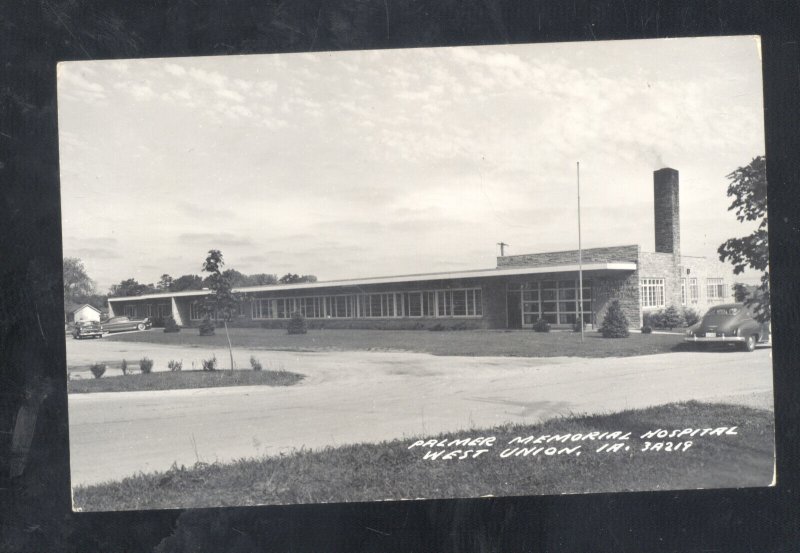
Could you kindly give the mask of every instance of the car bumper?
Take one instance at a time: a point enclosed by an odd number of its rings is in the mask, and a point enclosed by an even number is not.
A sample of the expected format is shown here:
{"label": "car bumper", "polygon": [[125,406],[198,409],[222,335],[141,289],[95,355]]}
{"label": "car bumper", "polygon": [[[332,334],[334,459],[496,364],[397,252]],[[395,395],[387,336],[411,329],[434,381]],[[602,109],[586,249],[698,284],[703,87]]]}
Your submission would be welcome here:
{"label": "car bumper", "polygon": [[747,339],[745,337],[735,336],[707,336],[703,337],[691,336],[686,336],[684,339],[685,342],[743,342]]}

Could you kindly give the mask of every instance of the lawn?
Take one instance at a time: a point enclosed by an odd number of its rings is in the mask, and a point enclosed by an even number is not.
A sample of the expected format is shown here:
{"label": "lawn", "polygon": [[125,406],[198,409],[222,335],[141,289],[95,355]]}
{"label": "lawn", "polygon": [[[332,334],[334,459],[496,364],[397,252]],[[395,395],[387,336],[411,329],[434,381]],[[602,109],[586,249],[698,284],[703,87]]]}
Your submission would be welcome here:
{"label": "lawn", "polygon": [[[593,331],[587,332],[584,343],[580,339],[580,333],[565,331],[552,332],[476,330],[440,331],[333,329],[310,330],[304,335],[289,335],[284,329],[232,328],[230,332],[232,344],[236,348],[299,351],[408,351],[444,355],[538,357],[570,356],[581,357],[622,357],[663,353],[685,350],[681,334],[645,334],[633,333],[625,339],[607,339]],[[179,333],[166,333],[156,330],[108,336],[104,340],[190,346],[210,348],[228,348],[224,331],[212,336],[199,336],[197,329],[184,329]]]}
{"label": "lawn", "polygon": [[68,393],[120,392],[137,391],[146,391],[256,385],[279,386],[289,386],[301,381],[304,375],[282,370],[277,371],[265,370],[260,371],[248,370],[219,370],[215,371],[185,371],[141,373],[137,372],[123,376],[112,376],[95,379],[68,380]]}
{"label": "lawn", "polygon": [[[688,402],[605,415],[554,419],[543,423],[472,430],[435,437],[445,440],[494,436],[496,441],[484,455],[465,459],[424,459],[425,452],[443,448],[410,447],[417,438],[294,452],[285,456],[245,459],[229,464],[202,464],[190,468],[173,466],[169,471],[138,475],[121,481],[74,488],[74,505],[81,510],[123,510],[243,505],[365,501],[391,499],[531,495],[619,491],[768,486],[773,476],[774,429],[772,412],[739,406]],[[582,454],[538,454],[500,456],[514,447],[535,448],[534,444],[508,445],[516,437],[596,432],[630,432],[629,439],[601,439],[544,444],[559,449],[580,446]],[[709,429],[736,426],[735,433],[677,438],[643,438],[644,433],[661,429]],[[693,441],[689,449],[676,451],[643,451],[646,442],[684,443]],[[623,444],[617,452],[596,451],[615,443]]]}

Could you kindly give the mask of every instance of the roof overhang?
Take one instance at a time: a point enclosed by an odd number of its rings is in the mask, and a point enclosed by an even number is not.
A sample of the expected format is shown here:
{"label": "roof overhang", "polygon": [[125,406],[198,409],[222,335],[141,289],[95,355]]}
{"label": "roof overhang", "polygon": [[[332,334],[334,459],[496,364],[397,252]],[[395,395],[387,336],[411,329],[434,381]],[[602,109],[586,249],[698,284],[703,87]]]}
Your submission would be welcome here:
{"label": "roof overhang", "polygon": [[[576,273],[580,270],[595,273],[634,272],[638,266],[633,262],[592,262],[583,264],[580,268],[578,264],[531,267],[497,268],[491,269],[419,274],[314,282],[243,287],[233,288],[233,292],[242,293],[274,292],[360,286],[382,284],[482,278],[544,274]],[[210,290],[193,290],[173,293],[109,298],[110,302],[152,299],[165,299],[173,297],[202,296],[209,294]]]}

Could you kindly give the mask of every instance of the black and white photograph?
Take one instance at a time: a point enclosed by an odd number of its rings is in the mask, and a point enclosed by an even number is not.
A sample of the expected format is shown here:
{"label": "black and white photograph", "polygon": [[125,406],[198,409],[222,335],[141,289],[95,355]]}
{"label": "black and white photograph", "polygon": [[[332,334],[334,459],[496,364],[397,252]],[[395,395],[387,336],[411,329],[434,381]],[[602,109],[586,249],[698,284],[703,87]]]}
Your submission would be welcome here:
{"label": "black and white photograph", "polygon": [[61,62],[57,66],[58,120],[71,487],[75,512],[766,487],[776,484],[765,142],[760,39],[756,36],[713,37]]}

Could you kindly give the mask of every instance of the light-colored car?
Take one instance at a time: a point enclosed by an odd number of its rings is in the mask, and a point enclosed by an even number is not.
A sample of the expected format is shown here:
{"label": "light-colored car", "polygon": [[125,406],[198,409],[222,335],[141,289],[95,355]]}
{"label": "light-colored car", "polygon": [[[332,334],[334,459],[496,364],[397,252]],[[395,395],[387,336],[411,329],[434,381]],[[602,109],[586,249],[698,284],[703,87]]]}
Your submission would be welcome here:
{"label": "light-colored car", "polygon": [[104,332],[115,332],[137,330],[142,331],[151,328],[152,324],[149,318],[139,319],[131,319],[126,316],[116,316],[118,317],[113,317],[101,324]]}
{"label": "light-colored car", "polygon": [[738,303],[715,306],[709,309],[700,322],[687,329],[684,341],[697,344],[716,343],[730,343],[738,345],[744,350],[752,352],[758,343],[771,343],[771,330],[769,322],[764,323],[758,322],[744,304]]}

